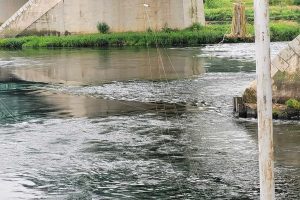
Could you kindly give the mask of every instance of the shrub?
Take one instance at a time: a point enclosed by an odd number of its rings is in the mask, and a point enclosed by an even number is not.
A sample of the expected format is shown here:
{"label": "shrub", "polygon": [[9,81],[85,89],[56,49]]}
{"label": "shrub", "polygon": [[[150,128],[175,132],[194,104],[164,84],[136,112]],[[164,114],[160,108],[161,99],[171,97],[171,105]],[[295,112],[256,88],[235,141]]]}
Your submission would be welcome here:
{"label": "shrub", "polygon": [[108,33],[110,29],[109,25],[104,22],[98,22],[97,27],[97,28],[99,32],[104,34]]}
{"label": "shrub", "polygon": [[288,99],[290,100],[286,101],[286,105],[290,108],[297,109],[295,110],[300,110],[300,102],[298,100],[294,99]]}

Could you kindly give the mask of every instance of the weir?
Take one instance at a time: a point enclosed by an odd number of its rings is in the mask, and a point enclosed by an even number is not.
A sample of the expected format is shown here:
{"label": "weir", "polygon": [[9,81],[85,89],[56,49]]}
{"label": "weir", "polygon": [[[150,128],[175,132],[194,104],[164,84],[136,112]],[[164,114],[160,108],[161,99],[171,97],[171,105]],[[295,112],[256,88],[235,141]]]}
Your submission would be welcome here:
{"label": "weir", "polygon": [[[112,0],[87,0],[83,1],[79,0],[30,0],[18,10],[20,6],[20,2],[16,3],[9,0],[2,0],[2,9],[6,9],[6,4],[10,4],[11,7],[18,11],[13,14],[9,19],[4,22],[0,29],[0,37],[13,37],[24,34],[30,35],[34,34],[47,35],[78,34],[93,33],[97,33],[97,23],[104,22],[110,26],[112,32],[145,31],[149,29],[159,30],[165,27],[183,29],[195,23],[205,24],[203,0]],[[150,6],[146,8],[144,6],[145,3]]]}

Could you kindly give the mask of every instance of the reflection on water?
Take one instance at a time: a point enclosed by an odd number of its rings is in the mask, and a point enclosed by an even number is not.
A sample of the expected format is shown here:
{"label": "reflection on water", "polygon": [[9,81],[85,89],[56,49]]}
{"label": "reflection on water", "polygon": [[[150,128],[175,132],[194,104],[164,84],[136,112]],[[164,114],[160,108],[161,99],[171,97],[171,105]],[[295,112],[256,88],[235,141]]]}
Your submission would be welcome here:
{"label": "reflection on water", "polygon": [[[0,79],[0,106],[1,110],[0,125],[0,183],[1,197],[8,199],[148,199],[259,199],[259,189],[256,120],[239,120],[232,117],[232,97],[241,94],[245,88],[255,77],[254,71],[255,67],[252,59],[235,60],[234,55],[239,48],[245,55],[251,55],[247,45],[233,45],[230,51],[216,58],[203,56],[210,48],[169,49],[167,55],[165,50],[161,50],[165,68],[160,65],[156,50],[148,49],[80,50],[31,50],[6,52],[0,51]],[[274,130],[276,177],[276,199],[299,199],[300,183],[300,123],[276,122]],[[221,52],[229,48],[217,45],[216,52]],[[15,82],[20,79],[33,82]],[[175,71],[170,64],[171,59]],[[207,73],[203,74],[204,68]]]}
{"label": "reflection on water", "polygon": [[19,79],[32,82],[53,83],[61,83],[73,85],[83,85],[96,84],[115,81],[137,80],[166,80],[182,78],[186,78],[204,73],[204,69],[200,59],[181,51],[176,51],[149,49],[131,49],[109,50],[101,50],[84,49],[80,50],[34,50],[36,51],[29,50],[17,52],[14,56],[19,57],[24,57],[30,61],[21,63],[21,67],[16,64],[11,73]]}

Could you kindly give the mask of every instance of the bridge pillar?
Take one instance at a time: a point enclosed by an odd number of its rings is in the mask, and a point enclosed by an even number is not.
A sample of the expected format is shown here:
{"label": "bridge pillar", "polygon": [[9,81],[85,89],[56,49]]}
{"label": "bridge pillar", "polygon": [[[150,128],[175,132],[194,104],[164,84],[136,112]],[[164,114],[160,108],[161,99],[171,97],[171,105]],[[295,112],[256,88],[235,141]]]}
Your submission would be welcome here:
{"label": "bridge pillar", "polygon": [[[183,29],[195,23],[205,24],[204,15],[203,0],[84,0],[36,0],[34,4],[30,4],[26,9],[22,9],[22,13],[12,20],[7,22],[0,32],[4,37],[20,35],[29,35],[36,34],[40,35],[47,34],[53,34],[57,35],[68,34],[74,34],[97,33],[97,23],[104,22],[110,26],[112,32],[145,31],[149,28],[159,31],[166,27],[179,29]],[[0,20],[2,16],[3,23],[10,16],[23,4],[29,0],[0,0]],[[146,9],[144,6],[145,3],[149,5]],[[1,12],[2,7],[5,12]]]}
{"label": "bridge pillar", "polygon": [[25,4],[28,0],[0,0],[0,24],[4,23],[8,18],[12,16],[15,12]]}

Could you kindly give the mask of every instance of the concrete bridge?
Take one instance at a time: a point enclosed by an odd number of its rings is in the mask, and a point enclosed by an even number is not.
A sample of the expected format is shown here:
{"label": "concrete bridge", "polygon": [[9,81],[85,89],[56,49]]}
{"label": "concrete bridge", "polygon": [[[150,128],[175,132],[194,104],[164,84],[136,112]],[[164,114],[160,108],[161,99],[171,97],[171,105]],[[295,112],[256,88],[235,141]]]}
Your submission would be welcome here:
{"label": "concrete bridge", "polygon": [[0,28],[0,37],[13,37],[24,34],[50,34],[54,35],[73,34],[97,33],[97,22],[104,22],[108,24],[113,32],[140,31],[144,31],[150,28],[154,30],[159,30],[166,26],[172,28],[176,28],[180,29],[185,28],[195,23],[205,23],[204,14],[203,0],[83,0],[0,0],[0,22],[2,25]]}

